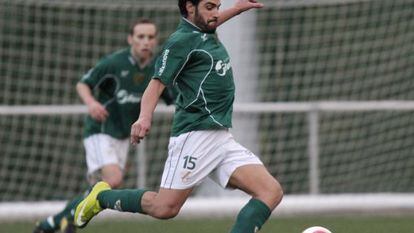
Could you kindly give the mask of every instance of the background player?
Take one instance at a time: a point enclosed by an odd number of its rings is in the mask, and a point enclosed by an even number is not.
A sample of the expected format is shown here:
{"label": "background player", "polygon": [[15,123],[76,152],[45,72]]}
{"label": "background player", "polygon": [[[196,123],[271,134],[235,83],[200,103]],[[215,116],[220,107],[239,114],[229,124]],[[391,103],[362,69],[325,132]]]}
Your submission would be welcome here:
{"label": "background player", "polygon": [[[88,168],[88,180],[91,185],[103,179],[113,188],[121,187],[129,148],[129,139],[130,127],[139,115],[139,108],[142,95],[150,80],[154,67],[154,51],[157,45],[157,27],[150,19],[139,19],[131,24],[127,39],[129,46],[113,53],[100,60],[97,65],[85,74],[77,85],[76,89],[81,99],[88,108],[89,114],[86,118],[84,126],[84,145],[86,152],[86,160]],[[73,208],[83,196],[78,196],[68,203],[64,210],[55,215],[51,216],[37,224],[34,232],[54,232],[60,228],[66,232],[75,231],[71,224],[73,219]],[[162,96],[163,100],[168,104],[173,103],[173,97],[167,89]]]}

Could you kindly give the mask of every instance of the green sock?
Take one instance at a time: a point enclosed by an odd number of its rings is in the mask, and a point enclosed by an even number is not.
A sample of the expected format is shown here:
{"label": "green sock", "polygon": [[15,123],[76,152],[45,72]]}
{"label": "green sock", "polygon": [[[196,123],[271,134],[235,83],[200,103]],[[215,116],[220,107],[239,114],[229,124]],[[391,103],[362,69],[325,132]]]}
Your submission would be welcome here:
{"label": "green sock", "polygon": [[61,220],[64,217],[66,217],[68,221],[74,222],[73,221],[74,217],[74,213],[77,206],[83,199],[85,197],[82,195],[78,195],[80,196],[77,196],[68,203],[63,211],[61,212],[63,216],[60,217],[60,219],[56,218],[55,217],[55,221],[58,220],[59,224]]}
{"label": "green sock", "polygon": [[53,232],[58,229],[60,228],[60,224],[62,219],[65,217],[69,220],[67,221],[73,221],[73,216],[72,211],[82,199],[83,198],[80,194],[67,203],[67,204],[63,210],[55,215],[51,216],[44,220],[39,223],[41,229],[45,231],[46,232]]}
{"label": "green sock", "polygon": [[39,227],[44,231],[42,232],[48,233],[52,233],[60,227],[56,225],[53,219],[53,216],[51,216],[39,222]]}
{"label": "green sock", "polygon": [[98,194],[97,199],[101,207],[105,209],[106,208],[117,210],[122,212],[126,212],[139,213],[145,214],[142,209],[141,204],[141,199],[143,195],[147,190],[137,189],[125,189],[121,190],[105,190]]}
{"label": "green sock", "polygon": [[231,231],[231,233],[254,233],[261,229],[262,226],[266,221],[269,217],[271,213],[271,211],[266,204],[261,201],[257,199],[252,199],[242,208],[237,217],[236,222]]}
{"label": "green sock", "polygon": [[84,196],[80,195],[78,196],[77,196],[73,199],[67,203],[67,204],[63,210],[57,214],[53,216],[53,219],[56,226],[56,229],[60,227],[61,220],[62,220],[65,216],[68,220],[73,221],[73,217],[72,213],[74,209],[77,205],[79,203],[82,201],[83,197]]}

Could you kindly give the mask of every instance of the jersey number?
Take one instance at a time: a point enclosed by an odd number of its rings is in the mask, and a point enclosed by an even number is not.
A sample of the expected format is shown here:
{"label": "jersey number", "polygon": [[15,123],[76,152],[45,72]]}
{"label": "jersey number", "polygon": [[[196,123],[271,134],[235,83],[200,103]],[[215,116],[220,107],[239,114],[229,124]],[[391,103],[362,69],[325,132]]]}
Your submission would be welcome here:
{"label": "jersey number", "polygon": [[184,164],[183,168],[190,170],[193,170],[194,169],[196,165],[195,163],[197,159],[196,157],[189,156],[185,156],[184,159]]}

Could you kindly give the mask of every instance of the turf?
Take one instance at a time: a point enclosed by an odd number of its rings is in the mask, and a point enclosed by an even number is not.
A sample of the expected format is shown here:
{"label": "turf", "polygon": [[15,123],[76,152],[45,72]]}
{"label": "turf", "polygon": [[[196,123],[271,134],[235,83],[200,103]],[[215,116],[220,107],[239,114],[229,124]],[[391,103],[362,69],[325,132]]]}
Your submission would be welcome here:
{"label": "turf", "polygon": [[[414,233],[414,220],[413,216],[407,216],[403,217],[336,217],[314,218],[273,218],[264,226],[260,233],[299,233],[309,226],[320,225],[327,227],[334,233]],[[217,233],[221,232],[224,233],[228,232],[233,222],[231,219],[219,220],[201,220],[196,220],[140,221],[102,221],[92,222],[84,229],[77,231],[80,233],[112,233],[116,232],[125,233]],[[33,224],[26,222],[3,223],[0,232],[15,233],[31,232]]]}

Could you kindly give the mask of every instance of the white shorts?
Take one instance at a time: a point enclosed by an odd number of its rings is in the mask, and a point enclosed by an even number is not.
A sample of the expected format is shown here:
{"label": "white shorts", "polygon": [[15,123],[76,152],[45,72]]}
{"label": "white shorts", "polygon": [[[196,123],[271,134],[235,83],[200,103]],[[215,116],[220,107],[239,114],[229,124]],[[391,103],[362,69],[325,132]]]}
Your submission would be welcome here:
{"label": "white shorts", "polygon": [[117,164],[123,170],[125,166],[127,158],[129,146],[129,139],[117,139],[105,134],[94,134],[84,139],[83,141],[86,152],[86,160],[88,168],[88,175],[89,175],[102,168],[103,166],[111,164]]}
{"label": "white shorts", "polygon": [[168,189],[185,189],[190,188],[199,184],[208,176],[213,180],[224,188],[226,188],[228,182],[233,172],[240,166],[252,164],[262,164],[259,158],[250,151],[235,141],[231,133],[226,130],[209,130],[207,131],[194,131],[183,134],[177,137],[171,137],[168,149],[168,157],[165,164],[160,187]]}

